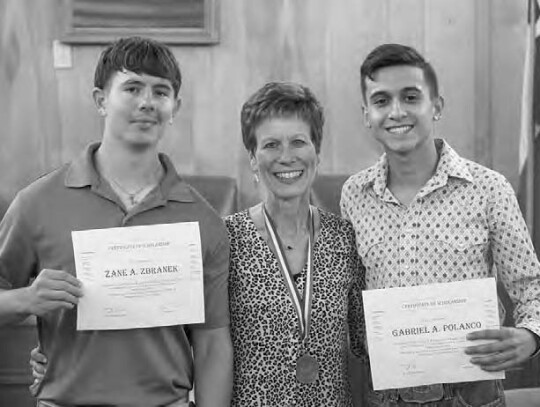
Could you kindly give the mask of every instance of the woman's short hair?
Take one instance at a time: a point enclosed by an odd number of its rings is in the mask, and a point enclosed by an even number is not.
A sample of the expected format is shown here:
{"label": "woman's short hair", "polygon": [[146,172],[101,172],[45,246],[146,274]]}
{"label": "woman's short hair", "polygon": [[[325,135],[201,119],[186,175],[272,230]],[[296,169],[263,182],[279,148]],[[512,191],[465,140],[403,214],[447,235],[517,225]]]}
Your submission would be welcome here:
{"label": "woman's short hair", "polygon": [[289,82],[269,82],[254,93],[244,104],[241,111],[241,123],[242,137],[245,148],[251,153],[255,152],[257,142],[255,132],[258,126],[265,120],[278,117],[296,117],[306,122],[310,127],[310,137],[318,154],[320,151],[324,121],[324,115],[322,106],[310,89],[300,84]]}
{"label": "woman's short hair", "polygon": [[182,81],[180,69],[178,63],[171,50],[163,43],[151,39],[134,36],[136,37],[132,37],[122,38],[109,45],[102,53],[96,66],[94,78],[94,86],[100,89],[105,89],[114,73],[125,70],[140,74],[145,74],[167,79],[171,82],[176,97],[178,94]]}

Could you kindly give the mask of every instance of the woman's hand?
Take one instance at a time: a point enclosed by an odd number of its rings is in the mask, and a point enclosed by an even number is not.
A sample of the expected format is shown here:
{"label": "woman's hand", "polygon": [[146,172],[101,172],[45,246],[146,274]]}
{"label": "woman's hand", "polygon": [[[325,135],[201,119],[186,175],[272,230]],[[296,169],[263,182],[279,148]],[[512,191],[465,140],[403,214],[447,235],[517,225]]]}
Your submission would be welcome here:
{"label": "woman's hand", "polygon": [[45,375],[48,361],[45,355],[40,351],[39,346],[31,350],[29,363],[32,369],[32,375],[34,378],[34,384],[38,383],[42,381]]}

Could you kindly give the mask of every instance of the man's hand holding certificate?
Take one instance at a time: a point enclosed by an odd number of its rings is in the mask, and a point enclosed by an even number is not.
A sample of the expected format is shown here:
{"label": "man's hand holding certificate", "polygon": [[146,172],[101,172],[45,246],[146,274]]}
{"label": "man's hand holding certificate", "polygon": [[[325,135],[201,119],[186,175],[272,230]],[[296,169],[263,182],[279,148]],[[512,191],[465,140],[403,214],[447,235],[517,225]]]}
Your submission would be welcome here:
{"label": "man's hand holding certificate", "polygon": [[[410,287],[403,287],[380,290],[369,290],[363,292],[367,336],[374,390],[408,387],[438,383],[446,383],[504,378],[504,372],[487,372],[472,364],[469,355],[465,354],[465,348],[473,344],[466,339],[467,334],[474,331],[499,328],[498,304],[495,279],[483,279]],[[477,346],[480,341],[473,341]]]}
{"label": "man's hand holding certificate", "polygon": [[72,236],[77,276],[83,285],[83,296],[78,304],[77,330],[130,329],[204,322],[204,302],[201,246],[198,222],[181,223],[91,230],[72,232]]}

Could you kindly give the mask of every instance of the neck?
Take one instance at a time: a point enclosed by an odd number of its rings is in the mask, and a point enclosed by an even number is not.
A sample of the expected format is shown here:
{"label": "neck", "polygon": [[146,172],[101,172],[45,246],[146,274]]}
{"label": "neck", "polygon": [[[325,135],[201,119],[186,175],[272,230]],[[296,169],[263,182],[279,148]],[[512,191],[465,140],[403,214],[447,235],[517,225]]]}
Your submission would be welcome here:
{"label": "neck", "polygon": [[388,184],[390,187],[394,185],[400,185],[414,188],[418,190],[422,188],[435,173],[439,157],[434,141],[432,140],[426,143],[423,148],[414,151],[405,155],[395,154],[397,153],[387,152],[388,166]]}
{"label": "neck", "polygon": [[267,198],[264,203],[264,206],[274,225],[280,235],[283,234],[288,235],[297,234],[308,229],[309,200],[305,198],[288,200],[284,200],[272,198]]}
{"label": "neck", "polygon": [[161,176],[162,169],[156,149],[130,150],[122,147],[117,144],[103,141],[96,153],[95,157],[96,161],[96,167],[102,176],[113,178],[115,182],[120,183],[127,188],[141,187],[146,184],[156,183]]}

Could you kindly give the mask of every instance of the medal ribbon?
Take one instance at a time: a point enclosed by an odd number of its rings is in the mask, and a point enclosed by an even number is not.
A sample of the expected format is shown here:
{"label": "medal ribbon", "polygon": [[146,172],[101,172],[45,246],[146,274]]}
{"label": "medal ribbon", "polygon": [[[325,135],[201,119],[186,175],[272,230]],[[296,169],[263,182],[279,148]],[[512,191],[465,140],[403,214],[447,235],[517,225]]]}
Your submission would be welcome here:
{"label": "medal ribbon", "polygon": [[307,262],[307,274],[304,295],[302,301],[300,295],[293,280],[293,275],[290,269],[282,247],[281,241],[275,230],[274,226],[266,210],[263,205],[263,212],[265,224],[268,232],[275,248],[281,272],[299,319],[300,337],[302,341],[306,340],[308,336],[310,326],[313,288],[313,266],[312,264],[314,232],[314,220],[312,208],[309,208],[309,222],[308,226],[309,230],[308,239]]}

